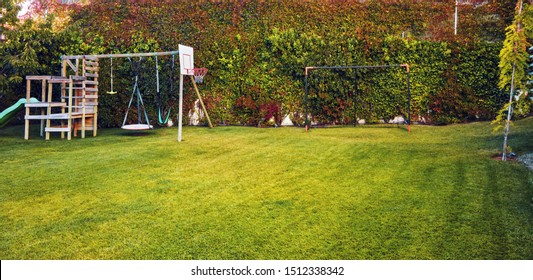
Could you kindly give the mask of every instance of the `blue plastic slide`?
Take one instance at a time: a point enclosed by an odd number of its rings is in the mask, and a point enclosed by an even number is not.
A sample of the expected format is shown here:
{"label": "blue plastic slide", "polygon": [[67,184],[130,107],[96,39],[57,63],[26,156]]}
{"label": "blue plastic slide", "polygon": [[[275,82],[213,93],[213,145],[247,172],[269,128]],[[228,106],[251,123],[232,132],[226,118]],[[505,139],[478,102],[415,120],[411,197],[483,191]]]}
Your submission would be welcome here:
{"label": "blue plastic slide", "polygon": [[[26,103],[26,98],[21,98],[20,100],[13,105],[9,107],[0,113],[0,128],[4,127],[18,112],[25,108],[24,104]],[[39,102],[39,100],[35,98],[30,98],[30,103],[34,103]]]}

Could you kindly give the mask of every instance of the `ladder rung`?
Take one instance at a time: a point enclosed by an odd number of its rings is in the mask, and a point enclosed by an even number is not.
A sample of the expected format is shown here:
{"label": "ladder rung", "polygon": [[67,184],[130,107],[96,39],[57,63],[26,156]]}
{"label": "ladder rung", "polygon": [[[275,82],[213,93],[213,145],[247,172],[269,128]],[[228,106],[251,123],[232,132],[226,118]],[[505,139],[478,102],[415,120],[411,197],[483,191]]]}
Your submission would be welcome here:
{"label": "ladder rung", "polygon": [[25,106],[27,108],[47,108],[49,103],[47,102],[38,102],[36,103],[26,103]]}
{"label": "ladder rung", "polygon": [[[84,95],[80,95],[76,96],[72,96],[72,99],[77,99],[77,100],[85,98],[86,99],[98,99],[98,95],[88,95],[82,96]],[[70,97],[66,96],[63,96],[60,98],[64,99],[68,99]],[[48,107],[46,106],[45,106],[43,107]]]}
{"label": "ladder rung", "polygon": [[[72,115],[73,118],[80,118],[83,114],[84,113],[79,111],[77,112],[73,112]],[[96,113],[93,111],[89,111],[91,112],[85,112],[86,119],[88,117],[94,117],[92,116]]]}
{"label": "ladder rung", "polygon": [[68,83],[72,80],[71,79],[66,77],[52,76],[49,80],[48,78],[48,83]]}
{"label": "ladder rung", "polygon": [[64,102],[40,102],[38,103],[27,103],[26,102],[25,107],[32,108],[39,108],[56,107],[62,107],[66,106],[66,103]]}
{"label": "ladder rung", "polygon": [[66,113],[62,113],[60,114],[52,114],[48,115],[47,119],[54,120],[60,120],[69,119],[69,115]]}
{"label": "ladder rung", "polygon": [[68,127],[46,127],[45,130],[45,132],[69,132],[71,129]]}
{"label": "ladder rung", "polygon": [[86,80],[86,77],[82,76],[70,76],[70,77],[74,82],[78,81],[82,81]]}
{"label": "ladder rung", "polygon": [[30,116],[25,116],[25,119],[28,120],[43,120],[48,119],[48,116],[46,115],[28,115]]}
{"label": "ladder rung", "polygon": [[29,80],[47,80],[51,78],[51,76],[26,76],[26,79]]}

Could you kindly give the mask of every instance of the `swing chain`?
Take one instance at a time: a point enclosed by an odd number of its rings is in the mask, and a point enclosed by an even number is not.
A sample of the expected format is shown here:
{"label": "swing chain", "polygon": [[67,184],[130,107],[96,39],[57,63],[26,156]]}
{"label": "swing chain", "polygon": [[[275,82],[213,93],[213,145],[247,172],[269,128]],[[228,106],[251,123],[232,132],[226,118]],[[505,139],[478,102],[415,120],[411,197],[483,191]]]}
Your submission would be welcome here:
{"label": "swing chain", "polygon": [[110,56],[110,89],[111,87],[110,91],[105,92],[108,94],[116,94],[117,92],[113,90],[113,62],[113,58],[114,57]]}

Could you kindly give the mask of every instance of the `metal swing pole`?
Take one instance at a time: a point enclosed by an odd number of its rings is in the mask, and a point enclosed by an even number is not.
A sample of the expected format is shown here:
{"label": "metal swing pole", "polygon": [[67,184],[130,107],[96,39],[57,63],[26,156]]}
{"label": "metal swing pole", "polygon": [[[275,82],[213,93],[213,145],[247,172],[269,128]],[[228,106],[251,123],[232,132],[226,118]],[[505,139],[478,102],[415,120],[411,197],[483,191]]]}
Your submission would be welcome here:
{"label": "metal swing pole", "polygon": [[62,56],[63,61],[64,60],[71,59],[80,59],[90,56],[88,57],[99,58],[121,58],[142,57],[163,56],[174,55],[179,54],[179,51],[168,51],[166,52],[161,52],[139,53],[133,53],[111,54],[106,54],[84,55],[76,55]]}

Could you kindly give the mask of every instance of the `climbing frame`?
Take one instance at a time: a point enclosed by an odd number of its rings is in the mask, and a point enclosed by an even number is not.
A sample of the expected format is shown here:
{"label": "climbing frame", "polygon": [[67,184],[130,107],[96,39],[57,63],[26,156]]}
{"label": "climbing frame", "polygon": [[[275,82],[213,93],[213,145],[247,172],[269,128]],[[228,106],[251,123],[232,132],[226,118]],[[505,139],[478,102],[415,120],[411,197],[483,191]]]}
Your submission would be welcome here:
{"label": "climbing frame", "polygon": [[[72,114],[74,136],[76,137],[78,131],[81,131],[81,138],[85,138],[86,130],[93,130],[93,136],[97,136],[98,102],[98,72],[99,68],[98,59],[96,56],[85,55],[87,56],[76,57],[72,59],[63,59],[62,75],[67,76],[70,72],[74,72],[71,76],[75,82],[75,86],[73,88],[74,92],[72,97],[73,101]],[[66,89],[63,89],[63,96],[65,96]]]}
{"label": "climbing frame", "polygon": [[[26,99],[30,101],[31,87],[32,81],[41,81],[41,86],[42,94],[40,102],[30,103],[25,104],[26,109],[25,120],[25,139],[29,139],[29,126],[31,120],[40,120],[41,124],[40,135],[46,134],[44,135],[48,141],[51,132],[62,132],[62,136],[64,137],[63,131],[68,133],[67,137],[70,139],[70,117],[71,111],[65,99],[58,101],[54,101],[54,89],[59,86],[64,87],[68,84],[70,89],[73,81],[69,78],[54,76],[26,76],[27,84]],[[32,110],[37,110],[38,114],[32,114]]]}
{"label": "climbing frame", "polygon": [[[81,138],[85,138],[86,130],[92,130],[95,137],[97,133],[98,101],[98,59],[93,56],[84,56],[63,60],[62,72],[62,76],[27,76],[26,100],[30,100],[32,82],[41,81],[41,97],[40,102],[34,103],[26,102],[25,127],[25,139],[29,139],[29,128],[31,120],[40,120],[41,124],[40,135],[45,137],[46,141],[50,139],[50,133],[60,132],[63,139],[66,136],[69,141],[74,130],[74,136],[77,136],[77,132],[81,130]],[[37,114],[33,114],[36,110]]]}

